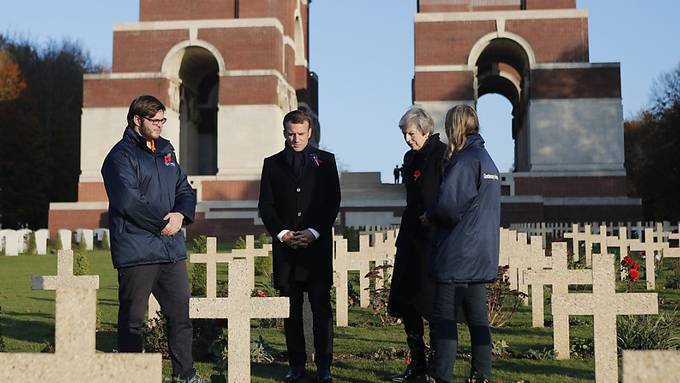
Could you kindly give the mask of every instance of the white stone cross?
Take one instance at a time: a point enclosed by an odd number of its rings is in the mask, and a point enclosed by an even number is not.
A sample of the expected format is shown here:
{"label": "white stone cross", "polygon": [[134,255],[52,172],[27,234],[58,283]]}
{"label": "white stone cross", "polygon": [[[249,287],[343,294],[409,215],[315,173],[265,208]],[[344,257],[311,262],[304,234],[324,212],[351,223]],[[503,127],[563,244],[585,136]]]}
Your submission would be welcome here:
{"label": "white stone cross", "polygon": [[[509,267],[508,271],[510,286],[511,289],[515,289],[525,294],[528,294],[528,287],[524,280],[524,271],[530,269],[530,255],[531,251],[530,246],[527,242],[527,234],[522,232],[510,236],[508,265]],[[527,304],[526,299],[523,304]],[[538,241],[539,245],[542,242]]]}
{"label": "white stone cross", "polygon": [[[246,249],[234,249],[229,253],[217,253],[217,239],[209,236],[206,240],[206,253],[196,253],[191,255],[190,260],[191,263],[201,263],[206,264],[206,298],[216,298],[217,274],[217,263],[227,263],[236,258],[241,258],[246,259],[246,270],[247,282],[251,289],[255,289],[255,272],[254,263],[255,257],[267,257],[273,245],[265,243],[262,248],[254,248],[254,235],[248,235],[246,238]],[[152,293],[149,298],[148,307],[148,319],[157,318],[157,313],[160,309],[160,305]]]}
{"label": "white stone cross", "polygon": [[663,250],[663,254],[664,258],[680,258],[680,225],[678,225],[678,232],[672,232],[668,233],[668,237],[669,241],[672,240],[678,241],[678,247],[670,247],[670,243],[667,243]]}
{"label": "white stone cross", "polygon": [[0,353],[0,382],[78,382],[101,383],[117,381],[145,383],[150,382],[160,382],[162,378],[162,363],[160,354],[144,353],[97,353],[95,348],[96,316],[96,291],[99,285],[99,276],[73,276],[73,252],[61,250],[57,257],[57,276],[37,276],[32,278],[32,288],[38,290],[56,290],[55,325],[55,354],[35,353]]}
{"label": "white stone cross", "polygon": [[654,290],[656,286],[655,279],[655,258],[657,254],[661,256],[665,247],[667,247],[667,242],[655,242],[654,230],[651,228],[644,228],[644,240],[634,240],[630,241],[630,251],[640,251],[645,253],[645,270],[646,288],[649,290]]}
{"label": "white stone cross", "polygon": [[574,253],[573,256],[574,261],[580,261],[580,256],[579,245],[582,240],[585,245],[585,262],[587,266],[591,266],[592,260],[593,235],[592,233],[591,224],[584,224],[584,232],[579,232],[579,224],[572,224],[572,233],[565,233],[564,236],[565,239],[571,239]]}
{"label": "white stone cross", "polygon": [[289,314],[289,299],[285,297],[251,297],[252,288],[247,273],[249,260],[242,258],[234,258],[227,261],[229,265],[228,297],[209,297],[205,298],[191,297],[190,302],[190,317],[194,319],[228,319],[228,372],[227,381],[231,383],[250,382],[250,320],[256,318],[287,318]]}
{"label": "white stone cross", "polygon": [[616,321],[617,315],[635,315],[658,314],[658,297],[656,293],[615,293],[615,256],[605,253],[593,255],[593,289],[592,294],[554,292],[552,301],[553,311],[556,315],[592,315],[594,330],[595,380],[599,383],[618,383],[617,353],[617,332]]}
{"label": "white stone cross", "polygon": [[[592,283],[592,271],[587,269],[573,270],[568,270],[567,249],[565,242],[552,242],[552,254],[549,258],[543,255],[542,268],[534,268],[525,272],[526,283],[531,286],[532,327],[544,327],[544,297],[543,286],[552,285],[553,300],[556,293],[567,294],[569,285],[583,285]],[[557,316],[553,311],[554,345],[558,359],[569,359],[569,329],[567,316]]]}

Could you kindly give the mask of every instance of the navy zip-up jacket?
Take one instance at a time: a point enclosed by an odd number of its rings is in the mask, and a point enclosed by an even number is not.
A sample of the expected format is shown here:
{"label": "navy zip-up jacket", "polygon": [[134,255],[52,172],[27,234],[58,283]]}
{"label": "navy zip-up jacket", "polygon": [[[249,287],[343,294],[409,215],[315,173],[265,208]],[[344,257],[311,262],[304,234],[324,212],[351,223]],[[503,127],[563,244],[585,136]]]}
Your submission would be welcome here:
{"label": "navy zip-up jacket", "polygon": [[427,217],[437,227],[430,260],[430,274],[437,283],[472,283],[491,282],[496,280],[499,258],[500,198],[500,173],[484,147],[484,141],[479,134],[467,135],[467,144],[446,163],[437,202],[427,213]]}
{"label": "navy zip-up jacket", "polygon": [[109,202],[109,223],[112,260],[115,268],[147,264],[174,262],[186,259],[185,239],[181,231],[172,236],[161,236],[161,231],[169,222],[163,219],[168,212],[180,212],[185,218],[185,224],[193,222],[196,205],[196,196],[184,173],[177,162],[173,147],[168,140],[161,137],[155,140],[156,152],[154,153],[147,147],[146,140],[130,128],[126,128],[122,138],[111,150],[103,162],[102,173]]}

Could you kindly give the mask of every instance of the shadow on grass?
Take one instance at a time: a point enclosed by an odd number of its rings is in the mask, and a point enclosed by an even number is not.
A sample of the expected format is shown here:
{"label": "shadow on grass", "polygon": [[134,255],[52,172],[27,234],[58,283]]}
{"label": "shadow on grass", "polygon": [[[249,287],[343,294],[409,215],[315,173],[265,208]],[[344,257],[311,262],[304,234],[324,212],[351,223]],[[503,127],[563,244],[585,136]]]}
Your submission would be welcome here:
{"label": "shadow on grass", "polygon": [[96,336],[96,347],[97,351],[106,352],[112,352],[117,346],[117,330],[104,330],[102,331],[97,331]]}
{"label": "shadow on grass", "polygon": [[561,376],[594,381],[594,371],[586,370],[581,368],[565,366],[563,361],[550,360],[546,361],[511,360],[494,360],[494,370],[511,371],[516,375],[529,377],[539,375],[543,375],[556,377]]}
{"label": "shadow on grass", "polygon": [[37,343],[41,343],[46,340],[54,340],[54,329],[53,325],[40,321],[35,320],[17,319],[15,317],[49,318],[53,320],[53,316],[48,314],[40,313],[29,313],[5,312],[0,322],[1,332],[4,338]]}

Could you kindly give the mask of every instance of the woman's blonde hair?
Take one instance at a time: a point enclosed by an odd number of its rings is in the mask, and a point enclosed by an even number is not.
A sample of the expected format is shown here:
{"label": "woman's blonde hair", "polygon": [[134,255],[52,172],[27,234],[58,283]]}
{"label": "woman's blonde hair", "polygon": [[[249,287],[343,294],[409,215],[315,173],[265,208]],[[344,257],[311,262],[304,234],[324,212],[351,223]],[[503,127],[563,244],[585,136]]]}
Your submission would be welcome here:
{"label": "woman's blonde hair", "polygon": [[448,139],[448,156],[449,158],[454,154],[459,151],[465,146],[467,139],[467,135],[477,133],[479,132],[479,123],[477,114],[472,106],[465,104],[457,105],[447,111],[445,121],[445,129]]}

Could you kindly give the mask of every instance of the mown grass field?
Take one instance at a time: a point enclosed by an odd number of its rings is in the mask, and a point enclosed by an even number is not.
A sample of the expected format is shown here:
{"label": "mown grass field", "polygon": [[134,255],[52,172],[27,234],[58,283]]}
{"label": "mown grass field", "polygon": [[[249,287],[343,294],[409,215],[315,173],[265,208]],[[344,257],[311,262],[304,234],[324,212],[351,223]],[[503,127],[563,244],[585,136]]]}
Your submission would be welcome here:
{"label": "mown grass field", "polygon": [[[0,256],[0,330],[5,346],[5,352],[40,352],[48,342],[54,342],[54,291],[31,291],[31,275],[52,275],[56,273],[56,255],[38,256],[21,255],[17,257]],[[382,382],[405,367],[403,352],[406,348],[402,325],[381,327],[372,310],[352,307],[350,311],[350,328],[335,328],[335,361],[333,370],[336,382]],[[539,329],[531,328],[530,306],[522,307],[506,327],[491,329],[494,341],[505,340],[511,356],[494,360],[494,380],[506,382],[590,382],[594,380],[594,364],[592,356],[561,361],[551,359],[529,359],[528,355],[540,355],[552,349],[552,331],[550,327]],[[117,279],[107,251],[97,250],[88,253],[90,273],[100,275],[100,288],[98,292],[98,313],[101,321],[97,335],[97,351],[112,352],[115,346],[117,307]],[[262,338],[273,347],[276,358],[273,363],[263,364],[254,363],[252,367],[253,382],[277,382],[287,369],[284,358],[279,354],[286,350],[282,328],[260,328],[258,320],[252,320],[252,340]],[[678,260],[664,260],[665,269],[659,279],[661,311],[673,312],[680,302],[679,290],[663,289],[664,279],[677,274]],[[571,333],[572,338],[592,339],[592,319],[585,317],[574,318]],[[204,377],[211,377],[212,382],[225,382],[224,378],[212,361],[197,362],[197,368]],[[459,358],[455,368],[455,382],[463,381],[469,372],[468,362]],[[469,337],[465,326],[458,326],[463,355],[469,351]],[[226,278],[226,266],[219,270],[219,278],[223,283]],[[164,365],[164,376],[171,375],[168,361]],[[315,368],[308,366],[313,374]],[[546,305],[546,314],[551,311]]]}

